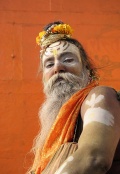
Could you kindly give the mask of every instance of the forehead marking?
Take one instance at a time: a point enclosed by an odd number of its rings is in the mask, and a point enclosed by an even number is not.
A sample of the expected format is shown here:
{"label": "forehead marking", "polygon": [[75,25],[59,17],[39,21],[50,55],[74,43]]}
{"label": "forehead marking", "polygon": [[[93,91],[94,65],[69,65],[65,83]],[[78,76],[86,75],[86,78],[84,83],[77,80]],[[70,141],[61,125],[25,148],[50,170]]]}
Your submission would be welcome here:
{"label": "forehead marking", "polygon": [[57,56],[58,52],[57,49],[53,49],[53,51],[52,51],[54,56]]}
{"label": "forehead marking", "polygon": [[67,41],[63,47],[66,47],[62,50],[64,51],[68,48],[70,44],[69,44]]}
{"label": "forehead marking", "polygon": [[[59,41],[58,42],[51,44],[46,50],[44,54],[46,54],[44,55],[48,57],[51,53],[52,54],[55,56],[57,51],[61,50],[62,51],[68,50],[66,49],[71,45],[66,41],[63,42]],[[54,50],[55,50],[55,51],[54,52]]]}
{"label": "forehead marking", "polygon": [[63,48],[66,44],[66,41],[64,41]]}
{"label": "forehead marking", "polygon": [[50,45],[49,46],[48,48],[51,48],[61,45],[61,41],[58,41]]}

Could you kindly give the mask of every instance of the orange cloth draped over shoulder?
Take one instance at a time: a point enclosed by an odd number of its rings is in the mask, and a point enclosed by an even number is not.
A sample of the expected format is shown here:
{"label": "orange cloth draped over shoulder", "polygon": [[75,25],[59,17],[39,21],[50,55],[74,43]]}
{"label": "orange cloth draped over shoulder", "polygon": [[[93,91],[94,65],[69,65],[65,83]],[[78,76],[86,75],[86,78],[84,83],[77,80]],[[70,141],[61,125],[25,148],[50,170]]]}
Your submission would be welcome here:
{"label": "orange cloth draped over shoulder", "polygon": [[52,127],[50,132],[42,149],[41,154],[41,158],[40,164],[35,174],[41,174],[41,173],[45,168],[52,157],[57,150],[60,146],[61,145],[67,142],[71,142],[73,139],[75,126],[79,112],[80,112],[80,108],[85,98],[91,90],[93,88],[98,84],[96,82],[92,82],[91,84],[75,93],[61,108],[59,113]]}

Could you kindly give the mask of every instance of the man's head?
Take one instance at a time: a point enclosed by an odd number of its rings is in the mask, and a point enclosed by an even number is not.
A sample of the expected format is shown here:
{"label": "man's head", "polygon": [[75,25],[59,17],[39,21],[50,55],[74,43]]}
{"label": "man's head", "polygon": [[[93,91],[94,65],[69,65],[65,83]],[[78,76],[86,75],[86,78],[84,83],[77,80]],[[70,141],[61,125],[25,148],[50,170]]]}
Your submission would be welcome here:
{"label": "man's head", "polygon": [[60,97],[60,94],[62,94],[66,95],[71,92],[71,94],[72,94],[81,88],[85,87],[87,85],[89,76],[89,71],[83,66],[83,62],[82,62],[78,47],[75,45],[69,42],[64,40],[61,40],[54,43],[53,43],[47,47],[42,57],[43,78],[45,93],[51,95],[54,91],[54,94]]}
{"label": "man's head", "polygon": [[66,76],[73,76],[78,79],[77,80],[77,84],[79,84],[79,89],[84,87],[89,83],[96,78],[96,74],[95,69],[92,64],[89,58],[83,48],[81,44],[75,39],[71,38],[72,33],[72,29],[69,25],[65,24],[62,22],[56,21],[58,22],[51,23],[47,25],[44,29],[44,31],[40,32],[39,35],[36,40],[37,42],[41,47],[41,61],[43,73],[43,80],[45,89],[45,93],[50,93],[51,89],[52,87],[52,89],[59,86],[59,88],[62,84],[67,83],[69,78],[68,77],[66,81],[64,78],[64,74]]}

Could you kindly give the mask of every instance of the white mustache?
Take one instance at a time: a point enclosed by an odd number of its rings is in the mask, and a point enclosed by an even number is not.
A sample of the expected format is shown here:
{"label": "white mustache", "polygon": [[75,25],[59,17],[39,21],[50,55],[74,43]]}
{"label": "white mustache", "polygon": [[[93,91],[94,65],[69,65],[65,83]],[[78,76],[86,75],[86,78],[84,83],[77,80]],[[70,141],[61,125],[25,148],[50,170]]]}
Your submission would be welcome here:
{"label": "white mustache", "polygon": [[44,83],[44,90],[45,94],[46,92],[50,93],[49,92],[57,87],[60,87],[62,85],[70,85],[73,89],[74,87],[74,89],[79,87],[80,88],[84,87],[84,85],[86,85],[88,81],[88,76],[86,76],[86,73],[82,72],[83,73],[79,76],[77,76],[71,73],[67,72],[63,73],[58,73],[52,76],[48,81],[49,82]]}
{"label": "white mustache", "polygon": [[58,73],[54,75],[49,79],[48,84],[52,84],[49,86],[53,87],[52,86],[59,81],[64,80],[66,82],[73,82],[74,79],[79,82],[81,79],[81,77],[79,77],[73,74],[67,72],[65,73]]}

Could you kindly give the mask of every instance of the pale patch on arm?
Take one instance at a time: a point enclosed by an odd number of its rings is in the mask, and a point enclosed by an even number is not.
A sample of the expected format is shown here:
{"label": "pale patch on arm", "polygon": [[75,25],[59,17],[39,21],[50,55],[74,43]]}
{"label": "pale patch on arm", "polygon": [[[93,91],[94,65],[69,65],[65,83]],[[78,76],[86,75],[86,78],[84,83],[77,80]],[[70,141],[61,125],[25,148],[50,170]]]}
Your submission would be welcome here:
{"label": "pale patch on arm", "polygon": [[88,106],[92,107],[96,106],[94,105],[100,102],[102,99],[103,101],[104,96],[103,95],[99,95],[97,98],[95,94],[92,94],[91,99],[86,101],[86,105],[90,105]]}
{"label": "pale patch on arm", "polygon": [[62,173],[63,170],[69,162],[73,161],[74,157],[73,156],[69,156],[67,159],[60,167],[54,174],[68,174],[70,173],[66,171]]}
{"label": "pale patch on arm", "polygon": [[97,108],[91,108],[87,109],[86,113],[85,111],[84,120],[84,125],[83,125],[84,127],[88,124],[92,122],[98,122],[104,124],[108,126],[113,126],[114,122],[114,118],[112,114],[108,111],[99,107]]}
{"label": "pale patch on arm", "polygon": [[83,127],[84,127],[88,124],[92,122],[98,122],[104,124],[108,126],[113,126],[114,122],[114,118],[112,114],[108,111],[104,109],[103,109],[100,107],[95,107],[95,103],[96,104],[100,102],[104,99],[104,96],[103,95],[99,95],[97,98],[95,94],[92,94],[91,99],[86,101],[86,103],[85,104],[90,106],[85,113],[84,118],[84,123]]}

